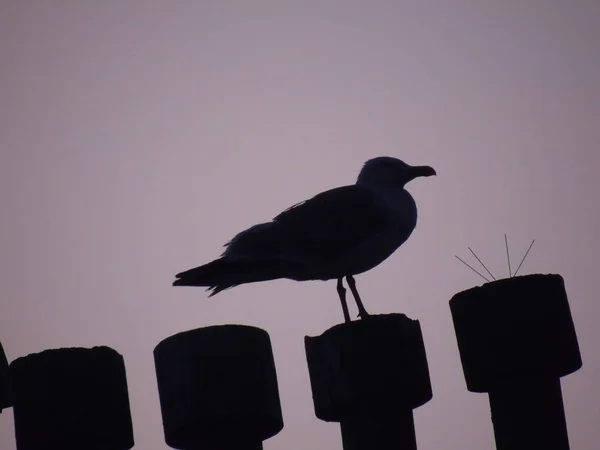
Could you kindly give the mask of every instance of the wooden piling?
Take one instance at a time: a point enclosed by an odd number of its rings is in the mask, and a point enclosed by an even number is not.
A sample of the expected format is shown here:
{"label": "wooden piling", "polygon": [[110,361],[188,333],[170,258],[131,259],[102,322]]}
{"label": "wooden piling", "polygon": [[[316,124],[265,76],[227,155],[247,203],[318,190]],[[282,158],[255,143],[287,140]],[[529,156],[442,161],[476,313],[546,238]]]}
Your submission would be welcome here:
{"label": "wooden piling", "polygon": [[9,365],[3,348],[0,342],[0,414],[2,410],[8,408],[12,406],[12,401],[10,393]]}
{"label": "wooden piling", "polygon": [[203,328],[179,333],[164,340],[155,347],[154,355],[165,438],[166,443],[173,448],[185,450],[262,450],[262,442],[276,434],[283,428],[283,423],[275,368],[269,335],[266,331],[254,327],[238,325],[223,325]]}
{"label": "wooden piling", "polygon": [[416,450],[416,441],[413,416],[413,410],[432,399],[432,391],[420,323],[401,314],[371,315],[367,319],[336,325],[318,337],[305,337],[305,345],[316,416],[321,420],[339,422],[341,427],[344,450]]}
{"label": "wooden piling", "polygon": [[467,387],[471,392],[488,392],[497,450],[522,450],[534,448],[549,450],[569,450],[569,443],[559,378],[580,369],[582,362],[563,279],[559,274],[541,275],[537,274],[498,280],[457,294],[449,301]]}
{"label": "wooden piling", "polygon": [[125,369],[122,356],[113,349],[107,347],[69,348],[49,350],[16,359],[9,365],[13,391],[15,432],[17,450],[79,450],[83,449],[110,450],[119,450],[132,448],[134,444]]}

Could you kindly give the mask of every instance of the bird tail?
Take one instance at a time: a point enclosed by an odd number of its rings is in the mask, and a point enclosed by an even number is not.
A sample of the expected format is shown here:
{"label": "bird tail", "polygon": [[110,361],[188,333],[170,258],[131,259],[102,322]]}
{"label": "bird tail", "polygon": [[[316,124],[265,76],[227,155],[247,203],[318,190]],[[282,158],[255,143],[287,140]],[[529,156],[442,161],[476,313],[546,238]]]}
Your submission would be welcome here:
{"label": "bird tail", "polygon": [[271,280],[285,277],[286,265],[278,261],[269,260],[263,261],[241,260],[232,260],[227,257],[222,257],[209,263],[177,274],[172,286],[184,286],[207,287],[211,291],[210,298],[223,290],[231,288],[241,284],[254,282]]}

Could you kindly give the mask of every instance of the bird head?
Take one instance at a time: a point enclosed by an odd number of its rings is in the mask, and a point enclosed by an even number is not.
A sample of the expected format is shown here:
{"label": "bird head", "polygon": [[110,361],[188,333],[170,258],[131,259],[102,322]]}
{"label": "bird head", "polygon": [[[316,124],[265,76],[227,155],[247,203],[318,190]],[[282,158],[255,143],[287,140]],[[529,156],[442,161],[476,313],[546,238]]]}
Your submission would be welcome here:
{"label": "bird head", "polygon": [[365,163],[357,179],[357,184],[359,184],[376,187],[396,188],[405,186],[405,184],[417,177],[436,175],[435,171],[432,167],[426,166],[411,166],[399,159],[391,157],[378,157],[369,160]]}

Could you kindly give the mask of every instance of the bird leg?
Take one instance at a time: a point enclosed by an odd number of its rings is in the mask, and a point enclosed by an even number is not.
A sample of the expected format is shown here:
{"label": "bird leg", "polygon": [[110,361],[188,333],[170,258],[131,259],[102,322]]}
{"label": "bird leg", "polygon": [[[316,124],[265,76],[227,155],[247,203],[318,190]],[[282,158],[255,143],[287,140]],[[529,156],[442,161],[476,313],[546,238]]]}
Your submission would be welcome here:
{"label": "bird leg", "polygon": [[337,290],[341,303],[343,311],[345,322],[349,322],[351,321],[349,312],[346,300],[346,290],[343,285],[343,278],[338,278],[337,285]]}
{"label": "bird leg", "polygon": [[359,312],[359,318],[364,319],[370,315],[366,310],[362,302],[356,287],[355,279],[352,275],[348,275],[346,278],[350,289],[353,295],[357,305]]}

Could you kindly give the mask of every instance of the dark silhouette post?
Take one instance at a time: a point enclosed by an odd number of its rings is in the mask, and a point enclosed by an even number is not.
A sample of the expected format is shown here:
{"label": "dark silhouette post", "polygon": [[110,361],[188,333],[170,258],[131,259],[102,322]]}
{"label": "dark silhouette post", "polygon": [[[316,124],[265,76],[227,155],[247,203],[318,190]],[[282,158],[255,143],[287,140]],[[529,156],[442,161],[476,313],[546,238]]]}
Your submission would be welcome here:
{"label": "dark silhouette post", "polygon": [[551,274],[522,276],[500,280],[456,294],[450,301],[451,310],[467,387],[471,392],[488,392],[497,450],[541,449],[548,450],[568,450],[569,446],[560,382],[560,378],[579,369],[582,364],[580,353],[562,276]]}
{"label": "dark silhouette post", "polygon": [[3,409],[9,408],[12,404],[10,392],[9,367],[5,353],[1,343],[0,344],[0,414]]}
{"label": "dark silhouette post", "polygon": [[107,450],[117,450],[133,448],[134,443],[124,361],[121,355],[109,347],[95,347],[90,349],[82,348],[68,348],[45,351],[16,359],[9,365],[13,390],[15,433],[18,450],[79,450],[84,449]]}
{"label": "dark silhouette post", "polygon": [[236,325],[224,325],[202,328],[180,333],[163,340],[154,350],[154,355],[165,438],[166,443],[173,448],[187,450],[262,450],[262,441],[276,435],[283,427],[283,423],[275,367],[269,335],[266,331],[255,327]]}
{"label": "dark silhouette post", "polygon": [[325,421],[340,422],[344,450],[381,450],[385,449],[416,450],[416,440],[412,410],[432,399],[432,393],[423,339],[419,322],[408,318],[404,314],[370,315],[363,320],[337,325],[316,337],[305,337],[305,344],[316,417]]}

